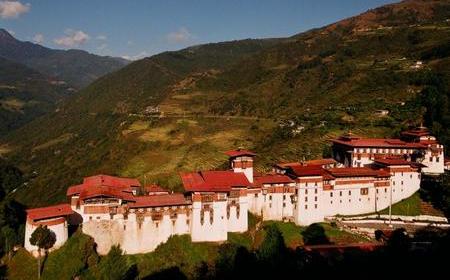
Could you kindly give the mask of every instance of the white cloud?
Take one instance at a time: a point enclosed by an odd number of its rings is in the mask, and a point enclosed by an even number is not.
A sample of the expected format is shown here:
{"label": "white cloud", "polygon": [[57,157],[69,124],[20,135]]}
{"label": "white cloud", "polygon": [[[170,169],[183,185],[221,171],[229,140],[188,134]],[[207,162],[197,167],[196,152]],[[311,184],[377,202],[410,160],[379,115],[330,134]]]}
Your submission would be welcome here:
{"label": "white cloud", "polygon": [[107,49],[108,45],[109,44],[103,43],[105,44],[101,44],[101,45],[97,47],[97,50],[102,51]]}
{"label": "white cloud", "polygon": [[31,6],[29,3],[25,4],[20,3],[22,2],[16,1],[0,1],[0,17],[6,19],[14,18],[18,18],[20,15],[25,13],[29,11]]}
{"label": "white cloud", "polygon": [[45,39],[44,40],[44,35],[42,34],[39,33],[35,34],[33,38],[33,42],[38,43],[36,44],[41,44],[43,43]]}
{"label": "white cloud", "polygon": [[169,33],[166,37],[168,42],[171,43],[184,43],[189,41],[193,39],[194,37],[189,31],[187,28],[183,27],[181,27],[178,31]]}
{"label": "white cloud", "polygon": [[107,36],[105,35],[99,35],[95,38],[98,40],[102,40],[103,41],[107,40]]}
{"label": "white cloud", "polygon": [[149,53],[145,51],[140,52],[139,54],[135,55],[124,55],[121,57],[128,60],[132,60],[132,61],[141,59],[145,57],[149,56]]}
{"label": "white cloud", "polygon": [[69,29],[65,31],[66,36],[61,37],[53,40],[58,45],[66,47],[73,47],[81,45],[88,41],[90,38],[90,36],[84,32],[80,30],[77,31]]}

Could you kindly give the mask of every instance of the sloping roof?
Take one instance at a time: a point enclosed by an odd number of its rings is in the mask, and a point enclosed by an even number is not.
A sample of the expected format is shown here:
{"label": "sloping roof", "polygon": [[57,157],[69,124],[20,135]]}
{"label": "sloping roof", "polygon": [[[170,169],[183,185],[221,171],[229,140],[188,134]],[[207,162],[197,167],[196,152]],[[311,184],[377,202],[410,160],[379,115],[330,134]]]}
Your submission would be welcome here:
{"label": "sloping roof", "polygon": [[232,171],[199,171],[201,172],[182,173],[181,177],[184,187],[186,191],[213,192],[226,192],[230,191],[234,187],[247,187],[251,186],[251,184],[243,173],[236,173]]}
{"label": "sloping roof", "polygon": [[67,190],[66,195],[68,196],[79,195],[81,193],[85,186],[82,184],[78,185],[70,186]]}
{"label": "sloping roof", "polygon": [[245,156],[256,156],[256,154],[248,150],[240,149],[236,149],[238,150],[233,150],[227,151],[224,153],[230,157]]}
{"label": "sloping roof", "polygon": [[82,200],[90,198],[99,197],[112,197],[129,201],[134,201],[136,197],[132,195],[132,193],[124,191],[122,189],[109,186],[90,186],[92,187],[88,187],[84,188],[80,194],[80,199]]}
{"label": "sloping roof", "polygon": [[426,144],[417,142],[408,142],[398,139],[371,138],[353,138],[339,137],[341,138],[331,140],[333,143],[340,144],[352,147],[362,147],[385,148],[414,148],[418,149],[425,148],[428,146]]}
{"label": "sloping roof", "polygon": [[301,177],[320,176],[325,175],[327,174],[325,170],[319,165],[312,165],[308,166],[294,166],[289,169],[289,173],[296,176],[297,177]]}
{"label": "sloping roof", "polygon": [[91,186],[92,185],[96,186],[100,185],[107,186],[111,186],[118,187],[116,186],[129,187],[137,187],[141,186],[140,182],[137,179],[120,177],[113,176],[100,174],[100,175],[91,176],[89,177],[85,177],[83,180],[83,184],[87,186]]}
{"label": "sloping roof", "polygon": [[305,160],[304,165],[322,165],[335,164],[338,162],[335,159],[331,158],[326,158],[322,159],[318,159],[306,161]]}
{"label": "sloping roof", "polygon": [[118,177],[106,175],[94,175],[96,176],[85,177],[82,184],[72,186],[68,188],[67,192],[67,196],[79,195],[83,192],[89,192],[89,193],[101,190],[113,192],[116,190],[122,192],[132,193],[132,187],[139,187],[140,183],[137,179],[125,178]]}
{"label": "sloping roof", "polygon": [[337,178],[340,177],[386,177],[384,176],[389,177],[390,173],[383,170],[377,170],[366,167],[349,167],[345,168],[332,168],[327,170],[332,176]]}
{"label": "sloping roof", "polygon": [[294,183],[294,181],[289,177],[284,175],[274,174],[268,174],[262,176],[254,177],[254,185],[258,186],[259,187],[263,185],[264,184],[283,184]]}
{"label": "sloping roof", "polygon": [[301,166],[303,165],[299,162],[288,162],[286,163],[279,163],[275,164],[275,167],[277,167],[281,169],[287,169],[294,166]]}
{"label": "sloping roof", "polygon": [[159,195],[143,196],[139,196],[134,199],[137,201],[127,204],[131,208],[137,208],[152,207],[173,206],[184,205],[188,205],[189,203],[185,198],[183,194],[176,193],[178,194],[165,194]]}
{"label": "sloping roof", "polygon": [[39,220],[52,218],[61,217],[69,215],[71,215],[73,212],[69,204],[65,203],[67,204],[62,204],[45,207],[28,209],[26,210],[27,214],[27,218],[28,218],[35,221],[35,220]]}
{"label": "sloping roof", "polygon": [[150,193],[169,193],[169,191],[168,190],[163,188],[158,185],[155,184],[144,186],[145,192]]}
{"label": "sloping roof", "polygon": [[409,165],[413,164],[411,162],[404,159],[398,158],[377,158],[373,161],[384,165]]}
{"label": "sloping roof", "polygon": [[401,135],[404,136],[415,137],[428,136],[430,135],[430,131],[425,127],[420,127],[418,128],[417,128],[406,131],[401,132]]}

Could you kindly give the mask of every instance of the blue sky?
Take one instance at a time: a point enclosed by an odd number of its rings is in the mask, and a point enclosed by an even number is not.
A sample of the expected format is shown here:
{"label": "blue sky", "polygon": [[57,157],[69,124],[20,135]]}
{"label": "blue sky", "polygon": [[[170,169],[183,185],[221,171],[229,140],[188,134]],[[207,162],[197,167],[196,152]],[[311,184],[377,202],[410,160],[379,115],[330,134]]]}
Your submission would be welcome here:
{"label": "blue sky", "polygon": [[193,1],[152,0],[143,1],[133,0],[76,0],[72,1],[54,0],[30,0],[10,1],[0,0],[0,27],[9,30],[20,40],[34,41],[48,47],[62,49],[74,48],[83,49],[96,54],[127,57],[135,59],[168,50],[174,50],[201,43],[225,41],[249,38],[261,38],[290,36],[309,29],[322,26],[385,4],[396,2],[391,0],[275,0],[252,0],[242,1],[226,0],[222,1],[204,0]]}

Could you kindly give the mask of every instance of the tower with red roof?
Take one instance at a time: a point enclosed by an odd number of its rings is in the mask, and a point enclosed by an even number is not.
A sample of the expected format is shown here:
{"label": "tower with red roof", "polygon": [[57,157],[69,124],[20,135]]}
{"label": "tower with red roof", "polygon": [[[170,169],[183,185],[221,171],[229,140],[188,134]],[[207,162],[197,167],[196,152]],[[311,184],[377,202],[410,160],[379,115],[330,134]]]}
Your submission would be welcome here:
{"label": "tower with red roof", "polygon": [[248,150],[240,149],[236,149],[238,150],[231,150],[224,153],[229,156],[230,166],[233,170],[234,172],[239,173],[244,173],[250,183],[253,183],[253,178],[254,174],[253,169],[253,164],[254,158],[256,154]]}

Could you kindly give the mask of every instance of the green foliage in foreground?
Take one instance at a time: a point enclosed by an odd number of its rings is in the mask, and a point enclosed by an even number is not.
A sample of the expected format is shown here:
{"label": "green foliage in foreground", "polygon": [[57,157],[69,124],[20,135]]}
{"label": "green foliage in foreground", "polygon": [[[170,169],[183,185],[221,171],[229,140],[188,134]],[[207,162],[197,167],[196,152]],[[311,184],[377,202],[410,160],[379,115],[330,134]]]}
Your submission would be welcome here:
{"label": "green foliage in foreground", "polygon": [[[42,279],[72,279],[79,275],[83,279],[123,279],[133,279],[137,276],[141,278],[161,273],[160,277],[170,275],[184,275],[190,279],[194,278],[203,273],[225,273],[235,266],[234,260],[241,257],[246,258],[254,253],[258,260],[272,266],[276,265],[279,256],[287,248],[295,248],[301,241],[304,228],[296,226],[292,223],[274,222],[269,222],[257,231],[252,239],[250,232],[255,229],[256,223],[248,232],[240,234],[230,234],[228,241],[222,244],[214,243],[193,243],[189,235],[173,236],[165,243],[158,246],[154,252],[144,254],[128,255],[123,255],[120,248],[115,247],[105,256],[98,256],[95,250],[95,244],[93,239],[79,231],[75,232],[61,248],[50,253],[43,263]],[[37,279],[37,262],[29,253],[21,249],[7,263],[7,278],[12,279]],[[322,224],[325,234],[333,240],[339,240],[335,238],[337,230],[326,224]],[[281,252],[278,257],[274,256],[274,251]],[[339,235],[352,235],[347,233],[339,233]],[[358,236],[353,236],[353,240],[358,240]],[[254,216],[253,221],[258,219]]]}
{"label": "green foliage in foreground", "polygon": [[94,240],[90,237],[79,232],[77,232],[72,236],[71,236],[64,246],[49,255],[45,263],[45,267],[43,273],[43,279],[72,279],[76,276],[81,274],[84,270],[90,267],[94,267],[98,263],[99,257],[95,251],[94,246]]}

